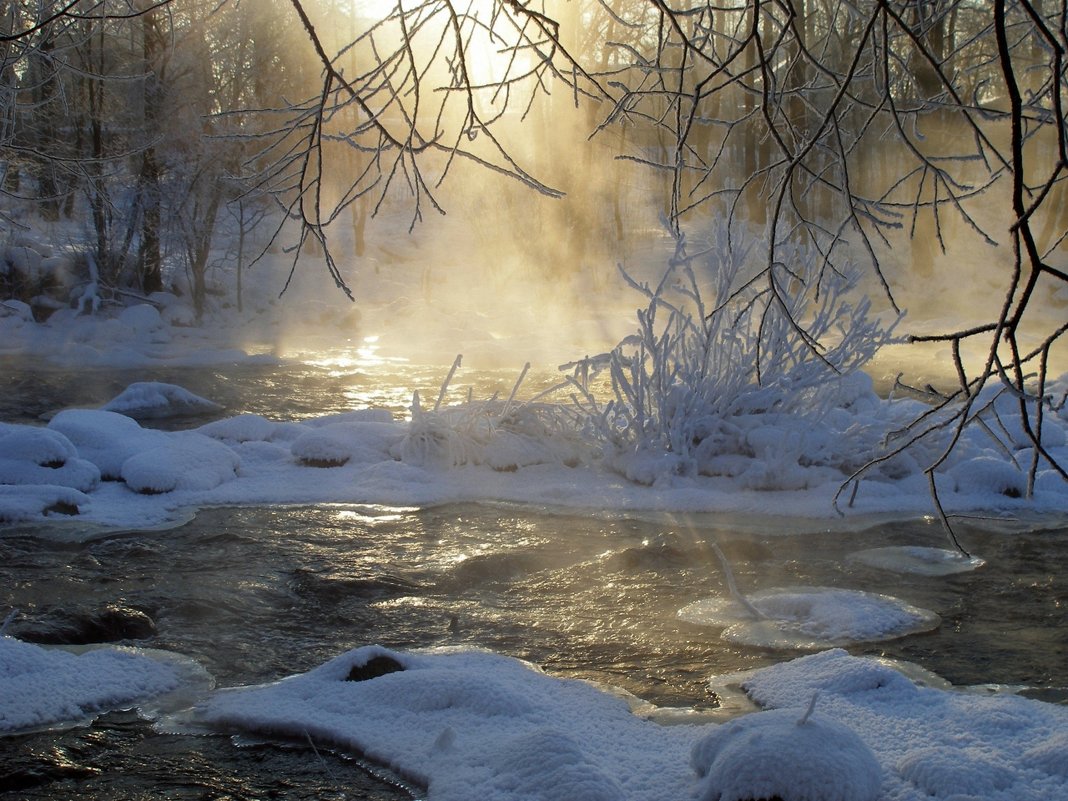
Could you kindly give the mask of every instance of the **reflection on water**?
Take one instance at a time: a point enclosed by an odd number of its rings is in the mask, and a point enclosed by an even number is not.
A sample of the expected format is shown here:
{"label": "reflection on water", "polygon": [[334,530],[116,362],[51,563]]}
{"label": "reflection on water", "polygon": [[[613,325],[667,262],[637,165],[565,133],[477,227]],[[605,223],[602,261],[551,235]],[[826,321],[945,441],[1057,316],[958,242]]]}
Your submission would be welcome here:
{"label": "reflection on water", "polygon": [[[373,342],[355,348],[321,354],[301,363],[219,365],[199,368],[105,369],[86,371],[46,369],[25,360],[0,358],[0,365],[7,387],[0,395],[0,421],[11,423],[38,423],[67,407],[91,408],[101,406],[136,381],[159,381],[179,385],[224,407],[219,416],[227,417],[245,413],[258,414],[276,420],[296,420],[371,407],[388,409],[400,418],[408,417],[414,390],[424,397],[436,398],[449,366],[425,365],[382,354]],[[469,390],[475,398],[487,398],[497,393],[507,397],[519,376],[522,364],[513,369],[457,371],[445,403],[465,401]],[[529,397],[559,382],[559,375],[550,371],[533,371],[526,377],[520,397]],[[204,417],[195,420],[153,421],[153,425],[189,427],[212,419]]]}
{"label": "reflection on water", "polygon": [[[1008,534],[974,527],[962,530],[968,548],[988,559],[977,571],[937,577],[890,573],[848,558],[851,553],[875,546],[914,545],[939,541],[938,527],[922,523],[885,525],[858,532],[816,530],[787,536],[709,527],[709,518],[599,519],[591,516],[539,514],[507,507],[452,505],[426,510],[362,507],[204,510],[194,521],[169,531],[115,536],[75,545],[13,535],[0,538],[0,608],[18,607],[24,615],[14,631],[29,637],[40,619],[79,616],[110,604],[141,610],[155,622],[156,634],[142,643],[198,659],[222,686],[263,682],[308,669],[351,647],[374,642],[400,649],[445,645],[478,646],[529,660],[554,673],[612,683],[658,705],[709,708],[717,703],[705,684],[708,676],[765,665],[796,655],[723,642],[716,629],[684,622],[676,611],[697,599],[727,593],[724,575],[707,545],[713,538],[728,555],[742,592],[806,583],[890,594],[943,616],[939,630],[889,642],[851,647],[853,653],[883,655],[919,663],[957,684],[1025,685],[1034,696],[1068,702],[1068,577],[1053,568],[1068,556],[1068,529]],[[186,797],[173,788],[190,784],[220,792],[232,781],[247,783],[246,796],[268,792],[292,766],[293,754],[261,749],[260,758],[215,744],[157,734],[120,716],[107,716],[92,729],[0,741],[0,762],[10,764],[33,752],[50,765],[63,753],[78,788],[84,798],[151,796]],[[308,782],[327,796],[354,781],[371,782],[366,798],[394,798],[398,792],[331,757],[330,771],[344,771],[345,780],[334,786],[315,755],[305,749],[293,786]],[[128,785],[124,796],[93,770],[110,761],[120,762]],[[46,781],[25,798],[55,797]]]}

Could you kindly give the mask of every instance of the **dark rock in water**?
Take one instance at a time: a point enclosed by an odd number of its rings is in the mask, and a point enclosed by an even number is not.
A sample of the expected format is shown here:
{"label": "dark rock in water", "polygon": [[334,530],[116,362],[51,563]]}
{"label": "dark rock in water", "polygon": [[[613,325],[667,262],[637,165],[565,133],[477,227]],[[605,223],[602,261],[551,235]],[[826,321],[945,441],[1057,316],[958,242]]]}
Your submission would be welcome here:
{"label": "dark rock in water", "polygon": [[99,776],[103,771],[97,768],[73,763],[57,753],[52,754],[34,754],[28,755],[15,764],[10,765],[7,770],[0,772],[0,792],[8,792],[31,789],[63,781],[81,781]]}
{"label": "dark rock in water", "polygon": [[12,635],[24,641],[41,644],[60,644],[75,645],[145,639],[154,636],[157,632],[156,623],[145,613],[137,609],[115,605],[110,605],[100,610],[87,613],[71,613],[55,612],[40,618],[19,619],[11,624],[9,631]]}
{"label": "dark rock in water", "polygon": [[362,665],[354,665],[346,677],[345,681],[363,681],[372,679],[395,672],[402,671],[404,667],[393,658],[383,655],[377,655]]}

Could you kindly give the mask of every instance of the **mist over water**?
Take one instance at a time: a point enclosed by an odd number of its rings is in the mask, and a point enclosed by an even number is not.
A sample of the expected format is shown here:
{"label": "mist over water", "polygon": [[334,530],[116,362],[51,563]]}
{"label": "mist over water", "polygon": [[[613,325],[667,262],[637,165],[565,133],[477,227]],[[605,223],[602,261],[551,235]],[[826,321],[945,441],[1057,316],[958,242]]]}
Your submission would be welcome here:
{"label": "mist over water", "polygon": [[[329,244],[357,300],[352,305],[333,289],[315,255],[302,256],[291,286],[276,304],[286,325],[274,334],[279,351],[348,348],[373,335],[382,353],[446,366],[461,352],[472,366],[521,368],[526,361],[547,368],[610,348],[634,330],[634,313],[643,300],[621,280],[620,267],[637,279],[656,284],[668,266],[676,247],[664,218],[669,184],[646,166],[617,158],[629,144],[610,130],[588,137],[595,117],[553,97],[551,106],[513,121],[505,128],[523,166],[564,196],[551,198],[508,178],[464,164],[454,165],[435,195],[445,214],[426,207],[415,220],[411,198],[398,191],[374,213],[372,200],[328,226]],[[899,336],[949,333],[996,320],[1005,301],[1013,266],[1007,218],[1007,185],[998,182],[960,205],[941,206],[936,218],[927,207],[899,209],[896,229],[869,238],[882,275],[877,273],[859,234],[847,231],[836,255],[842,267],[855,264],[859,293],[872,298],[874,311],[890,321],[894,316],[883,279],[906,316],[896,328]],[[707,239],[729,223],[733,242],[751,247],[752,271],[759,271],[769,229],[753,209],[771,201],[754,189],[737,209],[717,200],[695,210],[681,221],[689,253],[699,252]],[[916,384],[956,380],[948,342],[889,348],[870,370],[882,385],[900,373]],[[1068,316],[1068,291],[1040,282],[1021,332],[1021,346],[1030,349]],[[856,191],[876,194],[899,178],[900,165],[888,144],[857,180]],[[981,368],[990,352],[990,336],[964,339],[961,355],[970,374]],[[951,150],[959,132],[933,129],[924,133],[932,151]],[[1059,343],[1050,354],[1050,376],[1067,370],[1066,347]],[[843,213],[832,206],[821,224],[834,231]],[[739,162],[723,183],[741,185],[743,165]],[[701,262],[694,263],[707,287],[716,279]],[[1043,244],[1058,252],[1066,246],[1049,235]],[[802,251],[814,265],[824,257],[811,248]],[[1049,218],[1038,227],[1056,231],[1057,220]],[[336,175],[340,195],[347,172]],[[315,316],[325,309],[325,327]]]}

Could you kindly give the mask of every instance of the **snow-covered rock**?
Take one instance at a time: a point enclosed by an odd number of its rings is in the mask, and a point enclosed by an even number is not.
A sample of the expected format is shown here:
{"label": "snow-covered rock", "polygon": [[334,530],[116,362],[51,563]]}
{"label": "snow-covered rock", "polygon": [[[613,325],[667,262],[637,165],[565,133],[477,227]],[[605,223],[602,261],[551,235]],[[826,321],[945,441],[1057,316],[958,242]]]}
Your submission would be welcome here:
{"label": "snow-covered rock", "polygon": [[100,470],[93,464],[77,457],[77,451],[70,441],[59,432],[40,427],[28,426],[7,426],[0,423],[0,485],[41,485],[71,488],[84,493],[94,490],[100,479]]}
{"label": "snow-covered rock", "polygon": [[870,749],[854,731],[842,723],[818,712],[800,715],[792,708],[742,716],[713,729],[694,745],[690,762],[702,780],[698,801],[747,801],[776,798],[786,801],[876,801],[880,796],[882,769]]}
{"label": "snow-covered rock", "polygon": [[120,476],[129,488],[139,493],[156,494],[178,490],[201,491],[210,490],[235,477],[241,461],[234,451],[216,440],[195,432],[171,432],[156,446],[132,455],[121,464]]}
{"label": "snow-covered rock", "polygon": [[142,428],[135,420],[125,415],[103,410],[69,409],[57,413],[48,424],[48,428],[62,434],[74,445],[80,457],[96,464],[104,478],[117,479],[121,477],[123,464],[132,456],[147,450],[163,446],[167,443],[168,438],[165,432]]}
{"label": "snow-covered rock", "polygon": [[177,385],[159,382],[137,382],[130,385],[121,393],[102,407],[103,410],[124,414],[137,420],[209,414],[215,413],[222,410],[223,406],[201,397]]}
{"label": "snow-covered rock", "polygon": [[377,412],[369,421],[336,422],[313,428],[295,440],[291,446],[292,455],[302,464],[321,467],[340,466],[350,462],[371,463],[389,459],[390,448],[403,437],[403,430],[391,422],[377,422],[374,418],[383,419]]}
{"label": "snow-covered rock", "polygon": [[53,485],[0,485],[0,524],[9,524],[36,521],[58,515],[71,515],[78,514],[91,505],[90,496],[69,487]]}

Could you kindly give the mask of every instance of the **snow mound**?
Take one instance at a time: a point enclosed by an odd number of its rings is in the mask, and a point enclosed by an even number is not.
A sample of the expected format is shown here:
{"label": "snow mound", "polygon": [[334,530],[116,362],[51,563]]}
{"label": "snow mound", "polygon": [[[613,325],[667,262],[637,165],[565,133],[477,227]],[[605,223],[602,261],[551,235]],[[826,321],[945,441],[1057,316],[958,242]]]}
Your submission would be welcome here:
{"label": "snow mound", "polygon": [[740,603],[730,598],[720,597],[700,600],[685,607],[677,613],[681,619],[701,625],[724,626],[722,638],[731,642],[767,648],[811,649],[844,644],[889,640],[935,628],[941,623],[938,615],[886,595],[824,587],[799,586],[767,590],[749,595],[747,599],[764,618],[758,619]]}
{"label": "snow mound", "polygon": [[126,307],[118,315],[116,319],[121,326],[137,336],[142,336],[156,334],[165,328],[165,324],[158,310],[154,305],[143,303]]}
{"label": "snow mound", "polygon": [[58,514],[65,515],[77,515],[92,502],[88,495],[66,486],[44,485],[0,485],[0,524],[8,524],[32,521]]}
{"label": "snow mound", "polygon": [[901,776],[929,796],[936,798],[983,798],[984,794],[992,790],[1006,790],[1014,781],[1013,771],[1001,764],[999,759],[957,749],[937,747],[916,749],[907,753],[896,766]]}
{"label": "snow mound", "polygon": [[365,463],[375,463],[390,459],[389,450],[403,435],[403,431],[391,422],[377,422],[372,421],[337,422],[315,428],[297,438],[291,445],[291,452],[298,461],[305,465],[323,467],[340,466],[350,462]]}
{"label": "snow mound", "polygon": [[[634,716],[625,701],[583,682],[550,677],[517,660],[483,652],[444,650],[420,653],[399,653],[372,646],[353,650],[301,676],[259,687],[219,692],[197,709],[197,719],[212,726],[307,737],[359,752],[429,790],[428,797],[436,801],[580,801],[654,801],[687,796],[694,779],[686,759],[698,732],[690,727],[663,727]],[[363,669],[382,658],[400,668],[384,674]]]}
{"label": "snow mound", "polygon": [[113,412],[98,410],[69,409],[59,412],[48,424],[48,428],[64,435],[76,448],[79,456],[97,465],[103,477],[109,479],[121,478],[123,464],[132,456],[147,450],[159,447],[167,442],[168,436],[165,432],[143,429],[133,418]]}
{"label": "snow mound", "polygon": [[22,301],[13,298],[0,301],[0,317],[6,316],[10,316],[19,321],[24,322],[33,323],[34,319],[32,309],[29,305]]}
{"label": "snow mound", "polygon": [[95,464],[104,478],[123,480],[133,491],[149,494],[163,493],[177,490],[208,491],[234,478],[241,461],[233,449],[218,441],[195,431],[166,432],[142,428],[132,417],[110,411],[73,409],[59,412],[49,424],[49,428],[62,434],[76,447],[79,455]]}
{"label": "snow mound", "polygon": [[68,439],[61,434],[44,428],[0,423],[0,456],[14,460],[31,462],[38,465],[61,465],[77,455],[77,451]]}
{"label": "snow mound", "polygon": [[699,797],[700,801],[741,801],[776,798],[786,801],[875,801],[879,796],[883,770],[869,748],[854,731],[833,719],[818,713],[800,718],[795,710],[776,710],[735,719],[712,730],[695,745],[691,757],[692,768],[704,779]]}
{"label": "snow mound", "polygon": [[927,576],[942,576],[971,571],[985,565],[985,560],[977,557],[967,556],[959,551],[917,546],[899,546],[871,549],[851,554],[848,559],[868,566],[895,572]]}
{"label": "snow mound", "polygon": [[0,485],[41,485],[70,488],[82,492],[91,492],[100,481],[100,471],[90,462],[77,458],[77,451],[69,440],[60,433],[42,427],[0,424]]}
{"label": "snow mound", "polygon": [[956,484],[956,490],[961,493],[970,494],[1002,495],[1009,498],[1023,498],[1026,492],[1027,477],[1025,473],[1002,458],[982,456],[967,461],[953,467],[949,472]]}
{"label": "snow mound", "polygon": [[214,421],[198,428],[200,433],[228,444],[238,444],[250,442],[272,442],[293,440],[306,431],[306,427],[298,423],[283,423],[275,422],[256,414],[242,414],[235,417]]}
{"label": "snow mound", "polygon": [[120,475],[130,489],[147,494],[165,493],[177,490],[206,491],[235,478],[241,461],[233,450],[215,440],[195,432],[172,432],[160,446],[145,450],[130,457],[123,462]]}
{"label": "snow mound", "polygon": [[12,734],[59,724],[77,724],[87,722],[101,712],[130,707],[175,689],[180,681],[174,668],[129,649],[113,647],[98,648],[78,655],[59,649],[47,649],[6,636],[0,636],[0,734]]}
{"label": "snow mound", "polygon": [[819,693],[819,710],[838,720],[848,720],[874,754],[884,769],[882,797],[911,801],[1045,801],[1068,798],[1068,708],[1011,695],[991,695],[942,690],[917,685],[892,668],[873,659],[854,657],[837,648],[753,672],[743,685],[752,699],[763,706],[802,714],[815,691]]}
{"label": "snow mound", "polygon": [[102,407],[103,410],[120,413],[139,420],[210,414],[221,411],[223,406],[194,394],[177,385],[158,382],[138,382],[130,385],[121,393]]}

